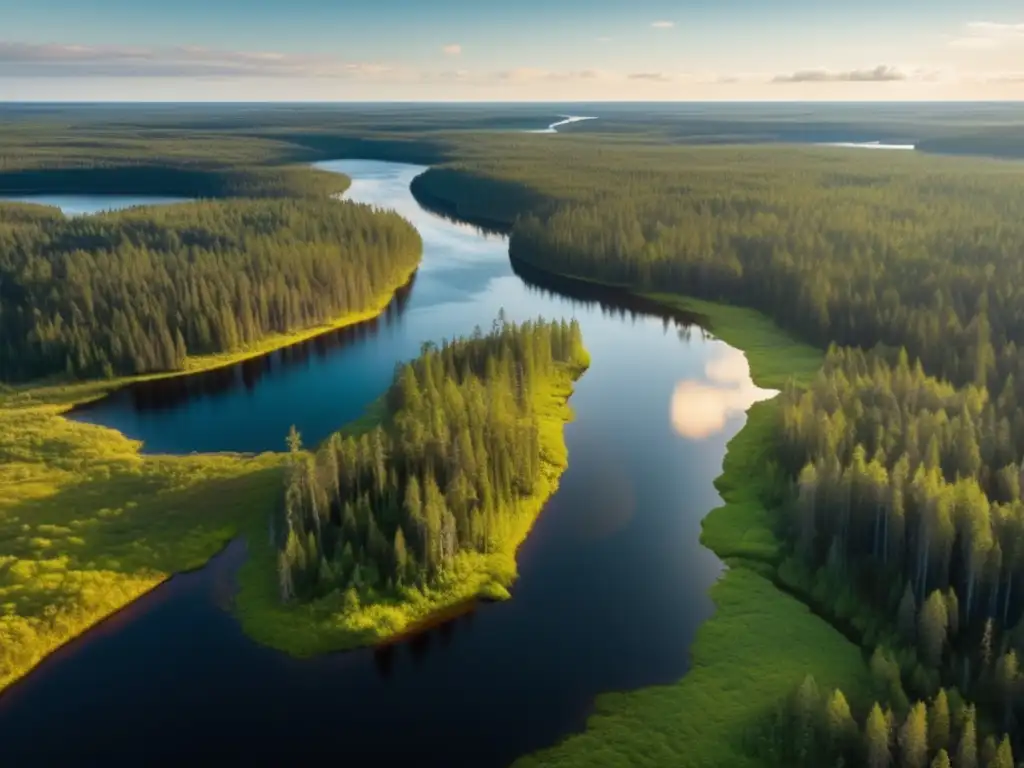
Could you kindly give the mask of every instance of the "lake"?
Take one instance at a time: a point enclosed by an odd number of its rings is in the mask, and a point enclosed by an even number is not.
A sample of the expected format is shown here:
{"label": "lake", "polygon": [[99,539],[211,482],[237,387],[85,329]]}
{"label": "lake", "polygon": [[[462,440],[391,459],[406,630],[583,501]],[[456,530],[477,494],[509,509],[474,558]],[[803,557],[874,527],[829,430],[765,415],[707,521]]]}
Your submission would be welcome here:
{"label": "lake", "polygon": [[140,206],[160,205],[187,202],[187,198],[161,196],[60,194],[51,195],[0,196],[0,202],[21,202],[60,208],[63,213],[68,216],[88,215]]}
{"label": "lake", "polygon": [[261,765],[322,760],[427,766],[500,766],[582,728],[596,696],[603,692],[674,681],[686,673],[695,631],[714,609],[707,592],[724,565],[699,543],[700,520],[721,501],[711,482],[720,472],[727,441],[743,426],[745,407],[772,394],[752,386],[744,355],[690,325],[608,291],[554,280],[509,263],[506,238],[427,213],[412,197],[408,186],[421,167],[372,161],[338,161],[318,166],[352,176],[349,199],[395,208],[420,230],[424,243],[423,266],[380,319],[220,371],[128,387],[72,416],[119,429],[152,452],[282,450],[291,423],[311,445],[356,416],[388,386],[396,362],[414,358],[423,344],[489,327],[501,307],[510,319],[577,317],[593,362],[570,400],[577,417],[566,429],[570,468],[518,554],[520,575],[509,602],[484,605],[397,645],[299,660],[250,642],[229,612],[236,568],[245,559],[245,542],[237,541],[202,570],[178,576],[58,652],[0,697],[0,737],[7,763],[26,764],[172,765],[198,758]]}

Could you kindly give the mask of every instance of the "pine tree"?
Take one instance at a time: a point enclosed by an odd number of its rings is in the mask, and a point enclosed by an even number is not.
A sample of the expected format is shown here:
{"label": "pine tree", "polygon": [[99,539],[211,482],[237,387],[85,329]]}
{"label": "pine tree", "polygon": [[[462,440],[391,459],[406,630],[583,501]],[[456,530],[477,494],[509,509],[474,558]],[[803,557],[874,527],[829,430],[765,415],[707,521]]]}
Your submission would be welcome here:
{"label": "pine tree", "polygon": [[968,706],[965,710],[963,718],[961,733],[957,749],[956,768],[978,768],[978,755],[976,735],[975,712],[973,706]]}
{"label": "pine tree", "polygon": [[940,689],[931,705],[928,718],[929,726],[929,747],[933,752],[948,747],[950,743],[950,715],[948,699],[945,689]]}
{"label": "pine tree", "polygon": [[393,547],[394,553],[396,582],[400,584],[405,581],[409,568],[409,563],[404,536],[401,528],[398,528],[395,535]]}
{"label": "pine tree", "polygon": [[858,733],[858,729],[850,711],[846,698],[839,689],[834,689],[828,699],[825,709],[825,724],[833,753],[842,753],[854,742]]}
{"label": "pine tree", "polygon": [[914,643],[916,638],[917,628],[917,606],[913,591],[910,582],[907,582],[905,589],[898,608],[898,625],[902,636],[909,643]]}
{"label": "pine tree", "polygon": [[889,768],[891,761],[891,755],[889,747],[889,732],[888,725],[880,707],[876,703],[870,711],[865,728],[865,749],[869,768]]}
{"label": "pine tree", "polygon": [[1009,736],[1004,736],[997,749],[994,759],[988,764],[988,768],[1014,768],[1014,760]]}
{"label": "pine tree", "polygon": [[939,590],[935,590],[930,595],[921,610],[919,621],[919,643],[923,657],[931,666],[938,666],[941,661],[942,654],[945,643],[948,623],[948,617],[945,598]]}
{"label": "pine tree", "polygon": [[918,702],[911,709],[899,733],[899,742],[901,757],[901,763],[904,768],[925,768],[927,760],[928,748],[928,729],[926,709],[924,703]]}

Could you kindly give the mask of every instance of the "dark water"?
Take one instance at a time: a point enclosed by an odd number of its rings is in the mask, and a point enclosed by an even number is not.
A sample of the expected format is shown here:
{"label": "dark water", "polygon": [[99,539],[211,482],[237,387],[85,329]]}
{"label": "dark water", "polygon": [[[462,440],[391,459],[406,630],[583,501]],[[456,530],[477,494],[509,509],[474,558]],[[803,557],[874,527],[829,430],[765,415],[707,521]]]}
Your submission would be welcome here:
{"label": "dark water", "polygon": [[86,215],[140,206],[162,205],[182,202],[186,202],[186,198],[159,196],[117,195],[92,195],[60,194],[51,195],[0,196],[0,201],[19,202],[58,207],[68,216]]}
{"label": "dark water", "polygon": [[0,698],[0,754],[5,765],[154,765],[196,760],[249,764],[346,763],[350,765],[502,766],[583,726],[594,697],[601,692],[673,681],[686,673],[693,633],[713,609],[707,592],[723,565],[698,543],[700,520],[720,500],[711,483],[720,470],[726,441],[742,426],[744,408],[765,393],[752,388],[742,354],[641,306],[630,314],[622,297],[569,285],[537,287],[543,276],[512,271],[505,240],[428,214],[412,200],[407,184],[420,168],[379,162],[349,161],[323,164],[354,176],[350,197],[396,208],[420,229],[425,243],[424,262],[413,283],[379,321],[215,374],[126,390],[77,416],[142,439],[151,451],[279,450],[289,424],[295,423],[310,444],[354,416],[386,387],[396,362],[415,356],[421,343],[488,326],[502,306],[511,319],[577,317],[594,362],[571,399],[577,418],[566,430],[571,466],[519,554],[520,578],[508,603],[484,605],[407,642],[301,661],[250,643],[228,611],[235,570],[244,557],[244,543],[236,542],[202,571],[181,575],[55,655]]}

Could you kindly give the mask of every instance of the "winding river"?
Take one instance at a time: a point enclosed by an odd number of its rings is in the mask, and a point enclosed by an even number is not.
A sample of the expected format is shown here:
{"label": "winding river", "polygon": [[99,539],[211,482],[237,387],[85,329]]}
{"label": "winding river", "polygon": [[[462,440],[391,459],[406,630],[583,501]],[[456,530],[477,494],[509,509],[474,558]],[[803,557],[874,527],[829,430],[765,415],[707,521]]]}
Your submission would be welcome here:
{"label": "winding river", "polygon": [[422,267],[381,318],[220,371],[126,388],[72,416],[119,429],[153,452],[280,450],[293,422],[310,445],[354,417],[387,386],[396,362],[415,357],[423,341],[448,338],[490,325],[501,307],[510,319],[577,317],[593,362],[571,400],[577,419],[566,428],[570,467],[519,554],[520,574],[510,602],[484,605],[397,645],[299,660],[249,642],[228,610],[246,544],[237,540],[200,571],[179,575],[52,656],[0,697],[0,754],[9,765],[178,765],[196,760],[255,765],[317,762],[498,767],[583,727],[595,697],[602,692],[674,681],[686,673],[695,630],[714,610],[707,592],[724,565],[698,542],[701,518],[720,501],[711,481],[719,474],[726,443],[742,425],[747,405],[772,394],[751,385],[744,355],[693,327],[637,303],[551,281],[511,266],[505,238],[441,218],[421,209],[409,192],[409,181],[424,168],[372,161],[337,161],[320,166],[352,176],[349,198],[395,209],[417,226],[425,241]]}

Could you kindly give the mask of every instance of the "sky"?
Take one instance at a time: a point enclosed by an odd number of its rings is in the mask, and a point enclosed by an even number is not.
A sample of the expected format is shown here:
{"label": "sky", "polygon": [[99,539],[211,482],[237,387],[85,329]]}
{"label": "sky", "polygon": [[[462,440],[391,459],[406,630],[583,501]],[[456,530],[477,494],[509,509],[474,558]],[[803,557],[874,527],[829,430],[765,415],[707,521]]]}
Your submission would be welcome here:
{"label": "sky", "polygon": [[1024,1],[1001,0],[689,0],[287,0],[0,0],[0,101],[785,101],[1024,100]]}

